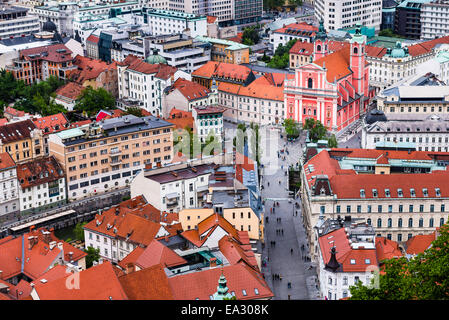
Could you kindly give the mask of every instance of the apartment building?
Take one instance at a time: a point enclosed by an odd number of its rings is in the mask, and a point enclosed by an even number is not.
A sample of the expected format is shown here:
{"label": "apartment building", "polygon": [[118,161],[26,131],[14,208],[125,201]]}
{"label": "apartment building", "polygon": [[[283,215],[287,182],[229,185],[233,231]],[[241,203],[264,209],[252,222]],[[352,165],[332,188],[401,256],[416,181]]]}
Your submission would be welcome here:
{"label": "apartment building", "polygon": [[317,243],[312,231],[313,227],[317,225],[319,216],[335,219],[339,215],[350,215],[354,218],[364,218],[368,224],[376,228],[376,235],[401,243],[415,235],[432,232],[434,228],[442,225],[447,221],[448,195],[449,190],[445,181],[448,177],[446,169],[449,162],[449,153],[437,152],[358,149],[342,149],[318,150],[314,147],[306,151],[306,160],[302,168],[301,176],[302,212],[311,250],[312,257],[316,260],[318,252]]}
{"label": "apartment building", "polygon": [[44,156],[45,152],[43,144],[43,134],[41,130],[37,128],[35,124],[30,120],[16,122],[10,123],[0,126],[0,152],[8,152],[16,164],[29,161],[36,158]]}
{"label": "apartment building", "polygon": [[167,118],[173,108],[188,112],[192,112],[194,107],[211,105],[216,104],[216,95],[212,91],[198,83],[181,78],[178,78],[173,84],[164,91],[164,102],[163,115]]}
{"label": "apartment building", "polygon": [[40,29],[38,17],[32,15],[28,15],[29,9],[23,7],[9,6],[2,5],[0,8],[0,38],[6,38],[19,36],[28,35],[39,32]]}
{"label": "apartment building", "polygon": [[230,25],[234,16],[234,10],[235,2],[230,0],[199,0],[201,1],[189,0],[185,1],[181,0],[169,0],[169,9],[173,11],[183,12],[187,13],[200,15],[217,17],[217,20],[220,27],[224,27]]}
{"label": "apartment building", "polygon": [[60,113],[48,116],[39,118],[35,118],[32,120],[36,127],[42,131],[43,137],[43,147],[45,156],[49,156],[48,140],[48,136],[52,133],[64,130],[69,127],[69,122],[64,113]]}
{"label": "apartment building", "polygon": [[449,152],[449,115],[445,114],[441,115],[434,114],[429,116],[425,115],[405,114],[406,115],[396,114],[390,114],[387,121],[386,117],[381,118],[377,115],[373,116],[370,113],[364,120],[362,130],[361,144],[363,148],[372,149],[383,146],[389,146],[393,148],[396,146],[400,146],[414,150],[423,151],[428,151]]}
{"label": "apartment building", "polygon": [[445,36],[449,33],[449,23],[447,20],[447,15],[449,12],[449,2],[442,0],[433,0],[435,1],[427,2],[423,3],[421,7],[421,14],[420,18],[421,24],[421,40],[430,40]]}
{"label": "apartment building", "polygon": [[99,37],[98,35],[90,34],[87,38],[85,42],[86,48],[86,52],[85,56],[94,59],[99,59],[99,48],[98,50]]}
{"label": "apartment building", "polygon": [[194,38],[198,36],[207,36],[207,19],[206,15],[201,15],[197,13],[188,13],[188,11],[180,11],[164,10],[144,7],[141,14],[136,16],[136,22],[140,25],[145,26],[149,26],[151,35],[155,36],[162,35],[166,35],[176,33],[183,33],[188,30],[188,35]]}
{"label": "apartment building", "polygon": [[271,31],[269,40],[273,47],[273,52],[277,49],[279,45],[286,45],[288,41],[293,40],[297,40],[301,42],[312,42],[318,30],[318,28],[305,22],[299,23],[294,23],[287,25],[282,26],[284,27]]}
{"label": "apartment building", "polygon": [[344,28],[349,28],[359,24],[369,27],[374,27],[376,31],[380,30],[380,26],[382,21],[382,1],[376,0],[335,1],[333,0],[315,0],[314,3],[315,11],[315,15],[318,20],[323,20],[325,28],[328,30],[338,30]]}
{"label": "apartment building", "polygon": [[66,202],[66,188],[65,173],[55,157],[51,156],[32,160],[28,162],[22,163],[17,165],[17,177],[19,184],[19,197],[21,213],[35,213],[46,209],[55,207]]}
{"label": "apartment building", "polygon": [[145,37],[143,41],[145,52],[157,52],[157,54],[165,59],[167,64],[189,73],[192,72],[211,60],[211,51],[205,43],[196,40],[184,34],[170,34],[168,35]]}
{"label": "apartment building", "polygon": [[5,69],[13,74],[16,80],[23,80],[27,85],[42,80],[47,80],[51,75],[61,79],[68,79],[67,74],[71,70],[76,69],[72,62],[72,51],[67,48],[64,44],[53,44],[55,45],[44,46],[21,50],[19,53],[19,57],[13,60],[13,65],[8,65]]}
{"label": "apartment building", "polygon": [[234,64],[238,64],[249,63],[249,46],[236,42],[228,40],[213,38],[203,36],[199,36],[195,38],[195,39],[212,45],[211,54],[211,59],[212,61],[228,63]]}
{"label": "apartment building", "polygon": [[381,260],[402,257],[403,255],[397,243],[391,240],[379,237],[375,237],[375,229],[371,226],[367,224],[363,218],[358,219],[354,219],[350,216],[345,216],[345,218],[329,219],[325,220],[322,216],[315,230],[315,235],[319,244],[318,255],[318,274],[320,286],[320,296],[329,300],[338,300],[350,297],[350,286],[356,285],[359,282],[366,286],[370,285],[375,273],[382,264]]}
{"label": "apartment building", "polygon": [[147,63],[135,56],[129,55],[123,62],[117,63],[118,83],[119,99],[138,101],[142,103],[141,108],[156,116],[162,115],[163,110],[163,95],[164,91],[173,81],[174,75],[177,70],[176,68],[162,64],[151,64]]}
{"label": "apartment building", "polygon": [[224,115],[225,119],[237,123],[241,122],[248,123],[253,122],[262,125],[282,123],[285,118],[284,97],[284,90],[283,81],[286,75],[269,73],[258,78],[245,87],[232,83],[227,83],[223,82],[218,85],[218,105],[225,108]]}
{"label": "apartment building", "polygon": [[210,136],[214,137],[215,141],[221,142],[224,137],[224,125],[223,118],[224,108],[215,106],[206,105],[202,106],[197,106],[193,107],[192,113],[194,120],[194,131],[198,136],[201,143],[205,143]]}
{"label": "apartment building", "polygon": [[0,153],[0,219],[4,218],[9,219],[15,216],[19,211],[19,196],[17,180],[16,165],[8,152]]}
{"label": "apartment building", "polygon": [[56,133],[49,136],[49,146],[50,152],[61,164],[67,176],[68,200],[74,200],[100,193],[127,186],[138,172],[144,168],[145,164],[163,165],[172,161],[173,155],[173,125],[163,120],[151,116],[140,118],[130,115],[121,117],[106,119]]}
{"label": "apartment building", "polygon": [[404,0],[396,7],[395,12],[395,23],[394,33],[405,37],[411,39],[420,39],[422,27],[421,22],[422,6],[426,3],[433,1],[431,0]]}

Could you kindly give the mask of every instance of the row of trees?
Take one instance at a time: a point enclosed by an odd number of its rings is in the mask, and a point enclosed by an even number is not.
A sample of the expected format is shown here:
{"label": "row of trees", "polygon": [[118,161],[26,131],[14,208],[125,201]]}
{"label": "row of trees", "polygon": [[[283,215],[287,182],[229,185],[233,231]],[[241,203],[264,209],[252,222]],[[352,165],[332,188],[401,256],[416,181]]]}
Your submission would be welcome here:
{"label": "row of trees", "polygon": [[281,0],[264,0],[263,2],[263,6],[264,10],[278,10],[282,7],[286,5],[295,6],[302,6],[303,1],[301,0],[287,0],[289,1]]}

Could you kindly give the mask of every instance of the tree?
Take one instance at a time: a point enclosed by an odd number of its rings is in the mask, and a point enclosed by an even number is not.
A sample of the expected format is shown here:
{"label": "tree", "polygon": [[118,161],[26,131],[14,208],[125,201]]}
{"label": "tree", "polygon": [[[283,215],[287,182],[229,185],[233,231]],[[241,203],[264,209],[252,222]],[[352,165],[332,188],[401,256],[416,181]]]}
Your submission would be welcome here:
{"label": "tree", "polygon": [[385,261],[384,273],[379,276],[378,285],[368,287],[359,283],[355,286],[350,286],[351,300],[449,300],[449,279],[447,276],[449,272],[449,224],[447,223],[439,228],[439,237],[431,243],[431,247],[409,260],[405,257],[389,259]]}
{"label": "tree", "polygon": [[296,43],[297,39],[293,39],[293,40],[288,41],[285,46],[281,44],[279,45],[275,51],[274,55],[270,62],[268,62],[267,66],[271,68],[284,69],[288,67],[289,65],[289,52],[292,47]]}
{"label": "tree", "polygon": [[379,36],[391,37],[402,38],[402,36],[394,33],[395,32],[391,29],[384,29],[379,32]]}
{"label": "tree", "polygon": [[242,43],[250,46],[259,43],[260,39],[258,27],[257,29],[256,26],[252,26],[250,27],[244,28],[242,36]]}
{"label": "tree", "polygon": [[78,223],[77,223],[74,229],[74,233],[77,240],[78,239],[84,242],[85,238],[84,237],[84,231],[83,226],[87,224],[87,222],[80,222]]}
{"label": "tree", "polygon": [[135,115],[133,116],[139,117],[143,117],[142,109],[138,107],[131,107],[127,108],[125,113],[128,114]]}
{"label": "tree", "polygon": [[316,120],[312,118],[307,118],[304,125],[304,130],[308,130],[309,132],[309,139],[314,142],[316,142],[319,140],[325,139],[326,138],[327,130],[325,126],[318,120]]}
{"label": "tree", "polygon": [[115,99],[109,92],[102,88],[94,89],[90,86],[82,91],[75,104],[74,110],[79,111],[86,112],[89,116],[93,116],[97,113],[102,109],[113,109],[115,106]]}
{"label": "tree", "polygon": [[100,250],[90,246],[84,251],[87,253],[86,260],[86,268],[92,267],[93,265],[93,261],[97,261],[98,262],[100,258]]}
{"label": "tree", "polygon": [[291,138],[295,138],[299,136],[299,128],[298,123],[294,120],[290,118],[288,118],[284,120],[283,125],[284,127],[288,138],[291,137]]}
{"label": "tree", "polygon": [[328,140],[328,147],[331,148],[338,148],[338,143],[335,135],[333,133],[332,135]]}

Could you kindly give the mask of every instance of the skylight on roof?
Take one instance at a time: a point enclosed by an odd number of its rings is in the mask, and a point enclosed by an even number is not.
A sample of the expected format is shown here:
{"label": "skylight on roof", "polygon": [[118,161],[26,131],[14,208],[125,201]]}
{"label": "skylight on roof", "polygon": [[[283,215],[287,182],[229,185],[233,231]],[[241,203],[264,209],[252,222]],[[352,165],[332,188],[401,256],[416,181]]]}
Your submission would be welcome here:
{"label": "skylight on roof", "polygon": [[370,264],[371,263],[370,259],[365,259],[365,264]]}
{"label": "skylight on roof", "polygon": [[350,262],[350,264],[355,265],[356,264],[356,260],[355,259],[351,259]]}
{"label": "skylight on roof", "polygon": [[390,193],[389,189],[385,189],[385,195],[386,197],[390,197]]}
{"label": "skylight on roof", "polygon": [[441,195],[440,189],[439,188],[435,188],[435,192],[437,197],[440,197]]}
{"label": "skylight on roof", "polygon": [[428,192],[427,188],[423,188],[423,195],[424,197],[428,197]]}
{"label": "skylight on roof", "polygon": [[403,197],[403,193],[402,189],[399,188],[397,191],[398,193],[398,197]]}
{"label": "skylight on roof", "polygon": [[243,289],[242,292],[244,296],[247,296],[247,293],[245,289]]}
{"label": "skylight on roof", "polygon": [[411,197],[415,197],[416,196],[414,188],[411,188],[410,191]]}

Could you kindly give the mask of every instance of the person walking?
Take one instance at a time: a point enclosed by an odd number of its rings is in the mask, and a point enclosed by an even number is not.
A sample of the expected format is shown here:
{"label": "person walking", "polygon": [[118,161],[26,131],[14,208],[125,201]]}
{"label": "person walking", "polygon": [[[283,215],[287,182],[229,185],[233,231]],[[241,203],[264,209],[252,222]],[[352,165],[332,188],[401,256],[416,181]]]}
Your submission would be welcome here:
{"label": "person walking", "polygon": [[291,251],[291,255],[293,255],[293,248],[291,248],[290,253]]}

